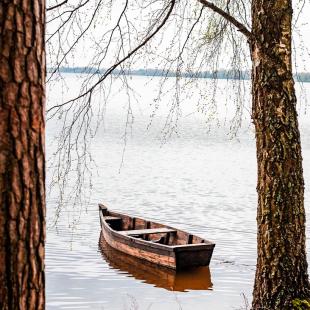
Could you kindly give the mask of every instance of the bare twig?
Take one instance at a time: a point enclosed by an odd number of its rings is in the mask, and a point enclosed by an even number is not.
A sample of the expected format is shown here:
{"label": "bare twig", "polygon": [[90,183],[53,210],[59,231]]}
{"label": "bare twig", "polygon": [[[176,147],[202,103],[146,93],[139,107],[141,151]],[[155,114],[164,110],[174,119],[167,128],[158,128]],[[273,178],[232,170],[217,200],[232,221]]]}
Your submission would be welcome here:
{"label": "bare twig", "polygon": [[68,1],[69,0],[64,0],[64,1],[60,3],[46,9],[46,11],[50,11],[60,7],[61,6],[67,3]]}

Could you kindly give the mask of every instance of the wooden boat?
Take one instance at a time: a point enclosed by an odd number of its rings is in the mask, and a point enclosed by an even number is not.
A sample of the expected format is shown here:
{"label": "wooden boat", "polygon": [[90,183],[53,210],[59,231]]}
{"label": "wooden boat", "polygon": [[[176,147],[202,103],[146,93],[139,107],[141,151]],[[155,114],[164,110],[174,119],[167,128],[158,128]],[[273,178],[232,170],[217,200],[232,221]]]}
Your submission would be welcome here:
{"label": "wooden boat", "polygon": [[100,233],[99,245],[99,249],[103,257],[109,265],[114,269],[120,270],[124,274],[130,277],[132,277],[145,283],[171,291],[185,292],[191,290],[211,290],[212,286],[210,270],[208,266],[195,267],[183,270],[177,271],[173,269],[156,265],[156,269],[152,263],[124,253],[117,250],[109,246],[101,234]]}
{"label": "wooden boat", "polygon": [[155,264],[178,270],[196,266],[208,266],[210,262],[215,244],[202,238],[180,230],[154,222],[120,213],[109,211],[106,206],[99,204],[99,212],[102,234],[109,246],[127,254],[137,257]]}

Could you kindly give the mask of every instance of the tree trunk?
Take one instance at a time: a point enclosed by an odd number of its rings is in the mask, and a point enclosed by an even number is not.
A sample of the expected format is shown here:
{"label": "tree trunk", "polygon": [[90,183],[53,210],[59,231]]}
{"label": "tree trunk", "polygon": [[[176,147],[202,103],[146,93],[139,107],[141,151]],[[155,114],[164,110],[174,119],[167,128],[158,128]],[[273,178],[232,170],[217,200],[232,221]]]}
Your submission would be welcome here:
{"label": "tree trunk", "polygon": [[257,150],[258,176],[257,190],[258,194],[258,211],[257,215],[258,231],[258,257],[252,305],[253,309],[276,310],[294,309],[294,305],[303,304],[306,309],[310,309],[310,304],[306,301],[310,296],[310,289],[307,271],[307,264],[305,246],[305,227],[304,186],[300,137],[298,126],[296,107],[296,98],[292,73],[291,50],[291,33],[292,11],[291,1],[285,0],[252,0],[252,27],[251,52],[253,64],[252,78],[253,112],[252,117],[255,125]]}
{"label": "tree trunk", "polygon": [[44,121],[45,87],[45,60],[44,41],[45,1],[37,0],[1,0],[0,5],[0,309],[44,309],[45,301],[44,287],[45,283],[44,274],[45,213],[45,167],[44,144],[45,125]]}

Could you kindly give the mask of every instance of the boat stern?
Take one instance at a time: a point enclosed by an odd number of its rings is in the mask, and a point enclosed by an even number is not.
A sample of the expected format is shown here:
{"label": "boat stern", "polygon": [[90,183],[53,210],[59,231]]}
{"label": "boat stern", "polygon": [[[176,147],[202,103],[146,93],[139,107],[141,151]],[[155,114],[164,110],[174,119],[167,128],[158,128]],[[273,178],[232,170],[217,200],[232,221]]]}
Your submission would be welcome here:
{"label": "boat stern", "polygon": [[190,246],[182,247],[177,247],[174,249],[176,262],[176,268],[177,270],[201,266],[209,266],[215,245],[216,244],[195,244],[195,245],[188,247]]}

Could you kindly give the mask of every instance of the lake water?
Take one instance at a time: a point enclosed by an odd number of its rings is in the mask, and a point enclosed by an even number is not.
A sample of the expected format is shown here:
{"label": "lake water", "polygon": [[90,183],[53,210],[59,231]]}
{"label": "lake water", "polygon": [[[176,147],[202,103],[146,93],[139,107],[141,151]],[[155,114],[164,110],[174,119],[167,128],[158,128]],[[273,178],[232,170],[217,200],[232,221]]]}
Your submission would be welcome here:
{"label": "lake water", "polygon": [[[134,118],[133,126],[126,135],[126,145],[124,149],[124,135],[128,104],[126,91],[115,88],[106,109],[104,123],[100,126],[91,146],[91,153],[96,163],[92,178],[93,187],[88,204],[71,209],[69,204],[63,208],[56,226],[52,225],[55,214],[57,197],[52,195],[48,199],[48,222],[46,259],[47,309],[106,309],[110,310],[131,309],[147,310],[202,309],[218,310],[241,309],[245,306],[244,297],[250,301],[254,277],[256,258],[256,161],[253,131],[246,107],[243,124],[236,139],[229,139],[229,121],[234,114],[233,91],[228,91],[226,81],[220,81],[218,87],[216,120],[211,123],[211,131],[206,121],[208,115],[197,111],[197,93],[208,87],[205,80],[200,80],[191,93],[182,103],[178,126],[178,134],[173,135],[164,143],[164,126],[169,108],[160,106],[149,129],[150,115],[154,109],[153,98],[156,93],[157,78],[152,81],[145,77],[131,77],[130,82],[138,93],[139,102],[131,102]],[[114,262],[105,259],[99,247],[100,229],[97,207],[98,202],[102,202],[112,209],[164,223],[199,235],[216,243],[210,267],[200,278],[205,286],[186,288],[183,280],[192,275],[181,276],[176,280],[184,289],[169,290],[171,277],[149,270],[139,274],[133,264],[127,264],[120,258]],[[309,218],[310,190],[310,139],[309,114],[304,114],[306,103],[300,109],[306,191],[306,210]],[[67,84],[68,90],[62,87],[60,82],[50,86],[48,90],[48,106],[56,103],[63,97],[68,97],[80,87],[76,75],[65,75],[64,80]],[[47,125],[47,153],[49,158],[56,148],[52,138],[62,122],[53,120]],[[307,97],[310,87],[306,83],[302,96]],[[73,174],[69,184],[76,182]],[[48,184],[51,179],[51,171],[48,172]],[[172,79],[167,82],[172,87]],[[93,104],[100,102],[98,97]],[[308,237],[310,227],[307,223]],[[149,275],[144,278],[143,273]]]}

